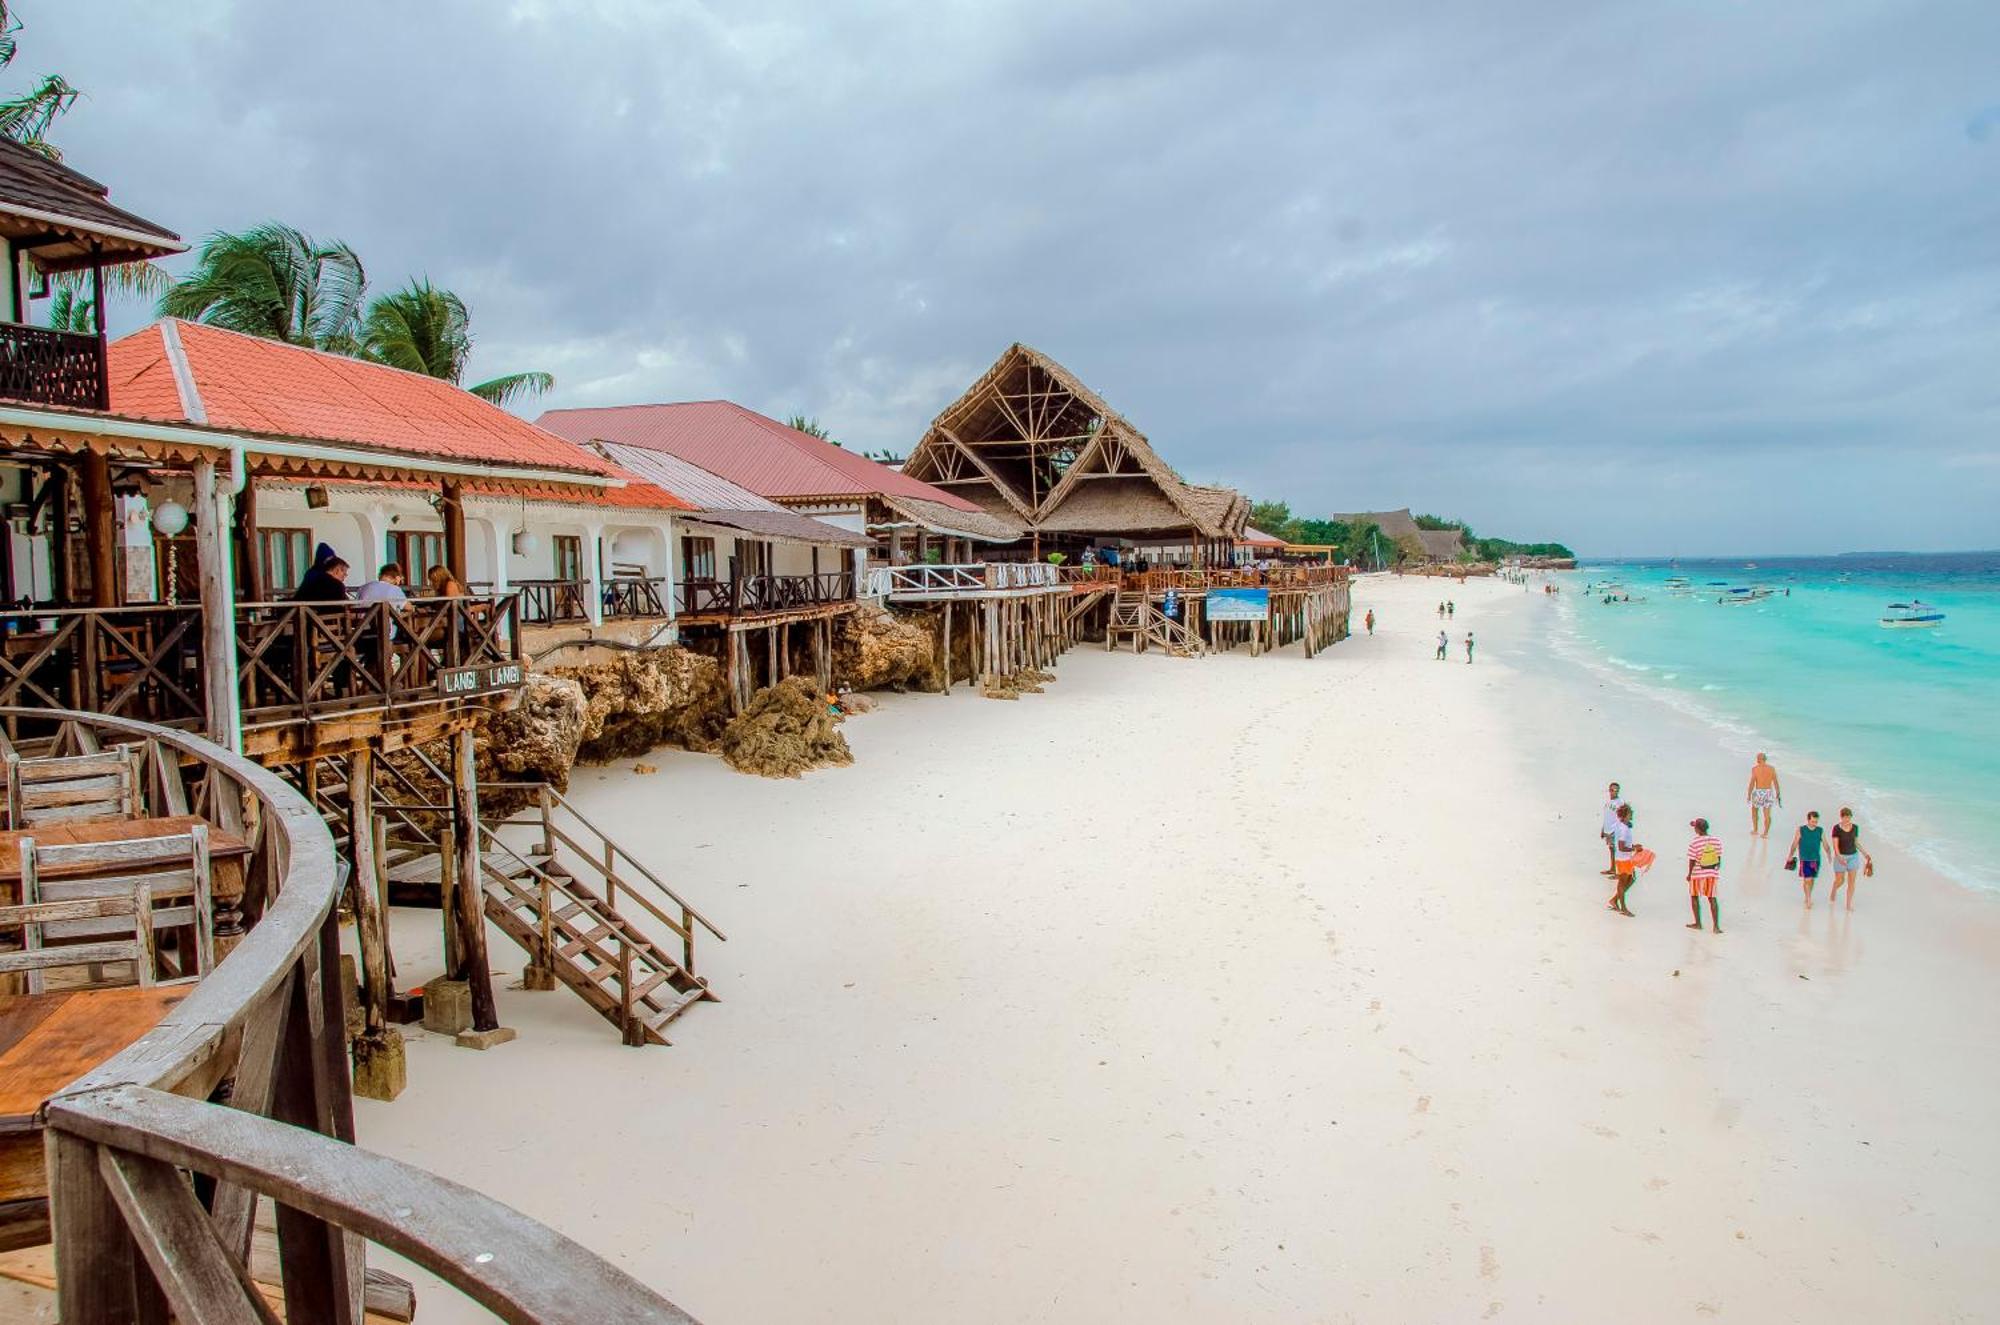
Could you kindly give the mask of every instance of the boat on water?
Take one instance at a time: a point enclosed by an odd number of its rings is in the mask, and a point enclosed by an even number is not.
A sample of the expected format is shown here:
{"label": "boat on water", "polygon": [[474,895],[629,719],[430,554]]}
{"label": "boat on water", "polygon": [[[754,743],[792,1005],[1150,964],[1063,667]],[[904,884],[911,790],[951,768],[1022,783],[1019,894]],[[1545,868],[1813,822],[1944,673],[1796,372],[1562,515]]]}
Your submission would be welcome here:
{"label": "boat on water", "polygon": [[1934,628],[1942,624],[1945,619],[1945,613],[1919,601],[1890,603],[1878,623],[1884,628],[1899,629]]}
{"label": "boat on water", "polygon": [[1741,606],[1772,597],[1773,592],[1770,588],[1762,586],[1727,588],[1716,600],[1719,605]]}
{"label": "boat on water", "polygon": [[1691,592],[1693,588],[1692,581],[1686,576],[1672,576],[1667,579],[1664,586],[1670,593],[1681,594]]}

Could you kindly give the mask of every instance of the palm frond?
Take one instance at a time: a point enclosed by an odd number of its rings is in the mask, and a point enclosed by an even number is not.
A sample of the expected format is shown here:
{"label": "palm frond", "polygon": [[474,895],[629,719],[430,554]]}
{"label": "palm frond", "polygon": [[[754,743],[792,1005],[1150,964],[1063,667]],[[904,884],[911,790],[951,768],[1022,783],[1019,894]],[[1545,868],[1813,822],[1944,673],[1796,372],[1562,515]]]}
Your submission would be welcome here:
{"label": "palm frond", "polygon": [[467,388],[471,393],[497,405],[504,405],[517,398],[539,396],[554,388],[556,378],[547,372],[529,371],[506,375]]}
{"label": "palm frond", "polygon": [[17,53],[17,43],[13,35],[22,25],[12,14],[4,0],[0,0],[0,67],[10,64]]}
{"label": "palm frond", "polygon": [[48,325],[53,329],[85,334],[95,334],[95,302],[84,295],[80,287],[58,286],[53,293],[48,315]]}
{"label": "palm frond", "polygon": [[46,141],[46,134],[53,123],[71,108],[81,94],[60,75],[51,74],[44,77],[40,83],[22,95],[0,101],[0,134],[55,160],[60,160],[60,153]]}
{"label": "palm frond", "polygon": [[415,279],[401,289],[371,301],[361,323],[362,355],[393,366],[457,383],[461,377],[472,346],[467,309],[457,294]]}
{"label": "palm frond", "polygon": [[358,342],[360,302],[367,282],[358,256],[344,243],[320,244],[292,226],[270,221],[242,232],[217,232],[206,238],[198,252],[195,268],[161,295],[157,310],[163,315],[197,320],[256,336],[346,353]]}
{"label": "palm frond", "polygon": [[[158,300],[174,282],[171,275],[153,261],[140,261],[105,267],[104,282],[108,291]],[[80,291],[88,287],[90,276],[89,271],[80,269],[56,273],[51,278],[51,285],[57,289],[72,288]]]}

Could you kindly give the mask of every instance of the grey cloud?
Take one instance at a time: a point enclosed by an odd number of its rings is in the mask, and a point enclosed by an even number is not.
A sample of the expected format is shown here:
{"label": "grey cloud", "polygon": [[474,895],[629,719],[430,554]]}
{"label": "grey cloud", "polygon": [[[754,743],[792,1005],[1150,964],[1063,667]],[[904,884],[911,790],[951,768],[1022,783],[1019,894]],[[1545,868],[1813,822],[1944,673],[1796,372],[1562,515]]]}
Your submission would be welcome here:
{"label": "grey cloud", "polygon": [[1028,340],[1068,363],[1139,423],[1186,473],[1322,510],[1411,504],[1461,514],[1481,527],[1618,552],[1997,544],[1993,319],[2000,283],[1992,127],[2000,11],[1984,3],[1334,5],[1298,2],[1003,4],[452,3],[324,9],[220,0],[166,9],[125,0],[63,7],[28,6],[20,70],[59,68],[91,94],[61,130],[72,161],[113,183],[118,198],[193,235],[276,216],[356,244],[380,284],[422,271],[473,304],[481,372],[548,366],[563,379],[555,404],[723,395],[771,412],[812,411],[858,446],[902,445],[1011,339]]}

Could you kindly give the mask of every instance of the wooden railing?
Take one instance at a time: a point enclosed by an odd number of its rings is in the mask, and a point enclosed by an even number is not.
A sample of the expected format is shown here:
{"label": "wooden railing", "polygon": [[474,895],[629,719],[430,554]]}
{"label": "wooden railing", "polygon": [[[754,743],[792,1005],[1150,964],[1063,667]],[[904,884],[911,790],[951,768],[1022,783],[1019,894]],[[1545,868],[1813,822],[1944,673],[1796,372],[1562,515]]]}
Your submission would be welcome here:
{"label": "wooden railing", "polygon": [[678,612],[683,615],[740,615],[777,612],[832,605],[854,600],[854,579],[848,571],[835,571],[803,575],[764,575],[738,578],[734,580],[690,579],[679,584],[677,596]]}
{"label": "wooden railing", "polygon": [[1056,567],[1059,581],[1065,584],[1089,584],[1096,583],[1118,585],[1122,576],[1118,566],[1103,564],[1063,564]]}
{"label": "wooden railing", "polygon": [[[0,707],[27,710],[79,710],[173,726],[199,727],[204,717],[201,611],[188,605],[14,612],[0,614]],[[7,737],[15,741],[47,734],[53,726],[48,718],[10,717],[5,724]]]}
{"label": "wooden railing", "polygon": [[100,337],[11,322],[0,322],[0,398],[39,404],[101,410],[109,409],[105,343]]}
{"label": "wooden railing", "polygon": [[522,663],[515,618],[517,599],[511,594],[498,597],[463,596],[365,604],[286,602],[239,605],[237,623],[242,713],[246,725],[265,725],[369,708],[396,708],[436,702],[519,686],[523,676],[505,674]]}
{"label": "wooden railing", "polygon": [[588,582],[583,580],[540,579],[515,581],[511,587],[520,595],[520,619],[523,624],[557,624],[589,620],[588,595]]}
{"label": "wooden railing", "polygon": [[1129,592],[1159,593],[1171,589],[1186,591],[1239,587],[1251,588],[1298,589],[1346,583],[1350,573],[1344,566],[1294,566],[1263,569],[1248,567],[1228,567],[1204,569],[1127,571],[1122,576],[1122,587]]}
{"label": "wooden railing", "polygon": [[628,618],[666,616],[665,577],[613,576],[604,582],[603,602],[605,617]]}
{"label": "wooden railing", "polygon": [[[58,1317],[68,1325],[157,1320],[256,1322],[273,1319],[248,1271],[257,1200],[275,1205],[286,1320],[361,1325],[364,1239],[391,1248],[509,1322],[568,1320],[687,1322],[691,1317],[583,1248],[503,1205],[415,1167],[356,1148],[343,1026],[338,904],[346,876],[325,825],[310,805],[271,772],[187,734],[99,715],[67,712],[57,716],[106,740],[155,740],[190,761],[211,792],[211,817],[235,805],[251,844],[256,923],[237,947],[146,1036],[54,1097],[44,1110]],[[227,1080],[227,1105],[206,1101]]]}
{"label": "wooden railing", "polygon": [[868,570],[866,591],[870,597],[920,596],[924,597],[977,596],[985,594],[1043,588],[1052,590],[1062,584],[1061,567],[1045,562],[997,562],[944,564],[918,563],[900,566],[879,566]]}

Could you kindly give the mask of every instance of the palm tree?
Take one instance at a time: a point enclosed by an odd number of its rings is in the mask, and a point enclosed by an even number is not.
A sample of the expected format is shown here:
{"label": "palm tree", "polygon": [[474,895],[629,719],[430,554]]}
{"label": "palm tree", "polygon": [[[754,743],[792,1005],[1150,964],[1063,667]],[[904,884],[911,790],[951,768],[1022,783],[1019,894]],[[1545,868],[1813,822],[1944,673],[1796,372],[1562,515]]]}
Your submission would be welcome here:
{"label": "palm tree", "polygon": [[359,256],[343,242],[320,243],[293,227],[274,221],[238,233],[216,232],[202,244],[194,270],[170,287],[158,302],[161,315],[200,321],[259,337],[348,354],[358,347],[366,276]]}
{"label": "palm tree", "polygon": [[837,448],[843,444],[833,437],[828,429],[820,423],[816,416],[808,416],[802,413],[794,413],[785,422],[787,427],[828,442]]}
{"label": "palm tree", "polygon": [[[22,94],[0,100],[0,134],[52,160],[61,161],[61,153],[46,140],[47,129],[73,106],[80,94],[59,74],[44,75],[40,83]],[[0,0],[0,67],[10,65],[18,52],[18,44],[14,35],[23,25],[10,11],[5,0]]]}
{"label": "palm tree", "polygon": [[[371,301],[362,320],[359,349],[363,358],[459,384],[473,348],[468,309],[456,293],[435,287],[427,280],[414,280],[401,289]],[[555,380],[551,373],[530,371],[507,375],[466,388],[472,393],[495,404],[504,404],[517,397],[539,395],[553,388]]]}

